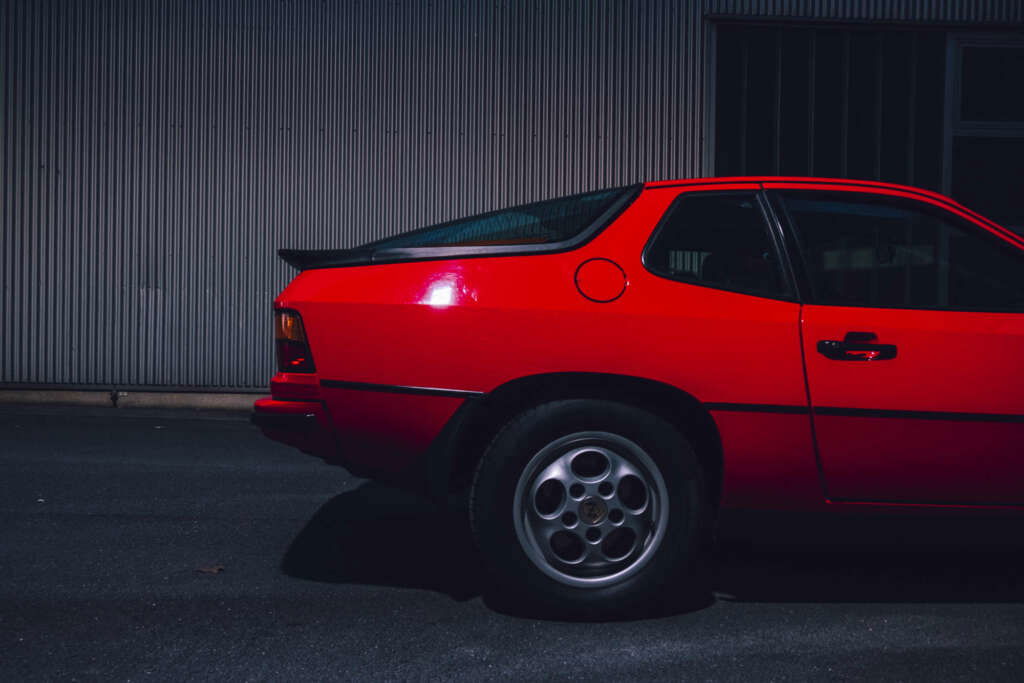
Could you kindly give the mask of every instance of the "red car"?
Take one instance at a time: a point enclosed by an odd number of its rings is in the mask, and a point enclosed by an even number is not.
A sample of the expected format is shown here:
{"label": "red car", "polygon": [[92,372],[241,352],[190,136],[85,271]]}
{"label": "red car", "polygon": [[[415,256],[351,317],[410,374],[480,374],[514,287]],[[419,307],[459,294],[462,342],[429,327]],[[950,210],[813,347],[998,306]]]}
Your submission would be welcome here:
{"label": "red car", "polygon": [[416,485],[439,497],[468,491],[471,522],[482,554],[500,586],[569,611],[612,611],[662,598],[696,563],[717,509],[824,512],[1024,512],[1024,239],[935,192],[875,182],[765,177],[656,182],[550,200],[438,225],[348,250],[280,252],[300,273],[275,302],[278,372],[272,380],[272,398],[256,402],[254,420],[268,436],[342,465],[357,475]]}

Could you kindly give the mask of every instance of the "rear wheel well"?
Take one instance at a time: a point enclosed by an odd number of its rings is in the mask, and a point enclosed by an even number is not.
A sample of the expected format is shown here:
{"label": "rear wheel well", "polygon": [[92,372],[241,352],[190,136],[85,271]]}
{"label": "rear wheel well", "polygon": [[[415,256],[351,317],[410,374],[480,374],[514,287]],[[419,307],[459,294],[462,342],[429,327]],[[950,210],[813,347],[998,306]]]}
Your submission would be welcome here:
{"label": "rear wheel well", "polygon": [[499,387],[470,408],[465,416],[452,445],[449,487],[451,491],[460,491],[468,487],[476,466],[490,442],[505,423],[515,416],[534,406],[551,401],[569,399],[595,399],[616,401],[636,406],[659,416],[675,426],[693,446],[708,482],[710,500],[716,507],[720,499],[723,471],[723,458],[720,438],[716,424],[707,409],[694,397],[681,389],[652,380],[628,376],[594,373],[556,373],[531,376],[511,381]]}

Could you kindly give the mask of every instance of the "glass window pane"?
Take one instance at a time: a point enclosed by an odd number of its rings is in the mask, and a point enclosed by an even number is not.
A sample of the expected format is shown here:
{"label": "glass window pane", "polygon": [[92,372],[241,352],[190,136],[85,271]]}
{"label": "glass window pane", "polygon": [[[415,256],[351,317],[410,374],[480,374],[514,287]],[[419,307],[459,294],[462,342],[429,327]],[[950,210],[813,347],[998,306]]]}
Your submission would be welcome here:
{"label": "glass window pane", "polygon": [[577,236],[590,226],[628,190],[617,188],[534,203],[432,226],[372,243],[377,249],[462,246],[487,246],[552,243],[565,241]]}
{"label": "glass window pane", "polygon": [[1024,121],[1024,47],[987,47],[967,46],[962,49],[961,106],[961,121]]}
{"label": "glass window pane", "polygon": [[782,194],[787,213],[796,231],[815,302],[823,304],[896,308],[926,308],[959,310],[1024,311],[1024,254],[979,228],[935,207],[910,200],[844,193],[787,192]]}
{"label": "glass window pane", "polygon": [[731,193],[727,194],[685,194],[670,207],[645,255],[644,263],[652,272],[670,278],[701,285],[772,297],[785,297],[788,293],[768,225],[754,193]]}
{"label": "glass window pane", "polygon": [[959,202],[1004,226],[1024,234],[1024,202],[1022,196],[1024,181],[1024,138],[955,137],[953,143],[953,171],[952,194]]}

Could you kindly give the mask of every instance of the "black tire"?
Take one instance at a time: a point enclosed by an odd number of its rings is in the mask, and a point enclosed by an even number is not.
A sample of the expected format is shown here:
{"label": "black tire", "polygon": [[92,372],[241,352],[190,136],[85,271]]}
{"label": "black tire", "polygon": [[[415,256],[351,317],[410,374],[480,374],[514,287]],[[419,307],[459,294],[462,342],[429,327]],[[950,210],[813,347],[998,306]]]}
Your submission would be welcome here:
{"label": "black tire", "polygon": [[[496,435],[478,466],[472,485],[469,508],[474,536],[503,602],[538,615],[587,618],[631,616],[644,613],[671,611],[700,602],[709,592],[701,572],[709,522],[707,491],[696,455],[684,436],[666,420],[636,407],[607,400],[578,399],[547,402],[515,417]],[[560,565],[557,557],[547,563],[538,554],[544,534],[522,531],[529,523],[530,488],[546,476],[542,463],[566,444],[585,435],[608,434],[638,446],[661,476],[667,505],[659,517],[665,526],[658,542],[652,530],[646,544],[634,539],[631,552],[643,557],[617,575],[610,560],[605,576],[597,569],[589,570]],[[567,492],[552,512],[559,521],[536,520],[550,530],[557,527],[567,510],[585,516],[611,536],[611,521],[623,516],[610,511],[618,499],[609,499],[605,515],[583,507],[587,499],[574,500]],[[583,538],[593,532],[579,516],[577,525],[565,532]],[[593,553],[597,564],[603,561],[604,544],[580,550]],[[519,523],[514,512],[520,477],[525,480],[520,492]],[[560,461],[574,464],[578,447]],[[583,578],[571,575],[571,571],[595,571]],[[583,586],[571,582],[591,580],[600,584]],[[617,459],[613,459],[607,469],[609,481]],[[654,519],[645,530],[659,527]],[[656,494],[652,500],[662,507]]]}

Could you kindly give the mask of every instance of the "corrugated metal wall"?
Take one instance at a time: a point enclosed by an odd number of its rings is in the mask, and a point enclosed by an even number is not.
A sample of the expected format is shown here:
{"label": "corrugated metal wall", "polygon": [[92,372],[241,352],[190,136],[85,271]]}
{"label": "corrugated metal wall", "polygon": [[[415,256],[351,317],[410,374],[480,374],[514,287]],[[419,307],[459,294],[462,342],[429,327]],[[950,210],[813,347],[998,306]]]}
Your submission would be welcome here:
{"label": "corrugated metal wall", "polygon": [[1024,22],[1024,3],[1019,0],[705,0],[706,8],[711,15],[734,15],[782,18],[817,19],[832,21],[880,21],[938,23],[969,23],[1018,24]]}
{"label": "corrugated metal wall", "polygon": [[264,386],[272,370],[268,306],[291,274],[273,255],[276,247],[348,246],[421,225],[523,201],[646,179],[691,176],[709,168],[704,146],[706,49],[712,33],[704,13],[720,14],[1020,22],[1024,13],[1020,1],[968,2],[570,2],[348,2],[288,1],[96,2],[30,0],[0,3],[2,98],[0,246],[4,332],[0,340],[0,383],[239,388]]}

